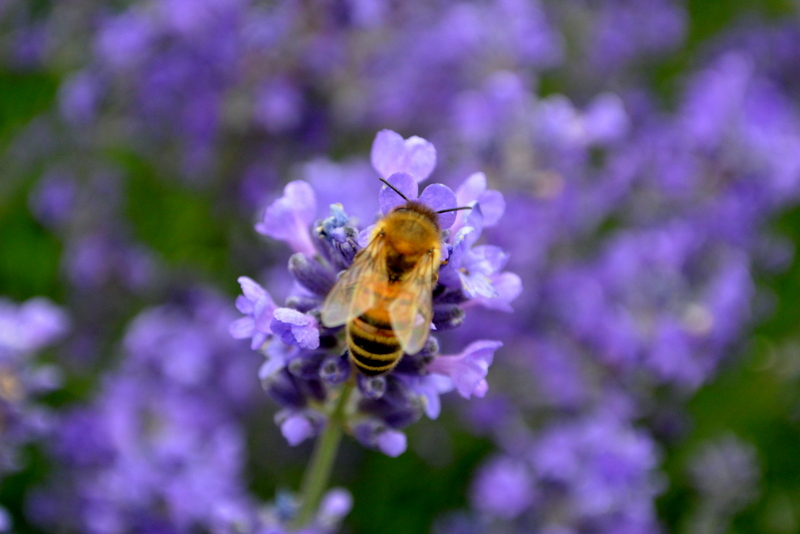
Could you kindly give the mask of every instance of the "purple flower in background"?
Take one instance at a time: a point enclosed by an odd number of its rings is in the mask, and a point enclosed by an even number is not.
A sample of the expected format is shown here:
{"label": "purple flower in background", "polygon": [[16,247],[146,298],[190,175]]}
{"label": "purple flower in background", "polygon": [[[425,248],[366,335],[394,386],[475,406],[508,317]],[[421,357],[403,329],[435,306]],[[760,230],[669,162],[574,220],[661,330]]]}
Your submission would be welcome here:
{"label": "purple flower in background", "polygon": [[69,328],[69,320],[63,311],[46,298],[32,298],[19,306],[4,298],[0,298],[0,361],[10,363],[30,355],[64,335]]}
{"label": "purple flower in background", "polygon": [[23,446],[48,435],[52,427],[52,418],[48,408],[38,402],[37,396],[58,389],[62,384],[61,371],[57,366],[36,362],[36,353],[64,336],[70,328],[70,322],[65,312],[46,298],[36,297],[18,305],[5,298],[0,298],[0,480],[6,473],[23,469],[25,456],[20,454]]}
{"label": "purple flower in background", "polygon": [[31,210],[40,222],[48,227],[59,228],[69,221],[76,203],[77,187],[75,181],[71,176],[58,172],[52,172],[42,178],[29,199]]}
{"label": "purple flower in background", "polygon": [[584,418],[547,425],[537,437],[527,436],[517,441],[517,455],[496,456],[478,470],[471,492],[472,507],[482,513],[483,520],[472,519],[471,523],[483,524],[484,531],[500,530],[505,525],[514,525],[512,532],[569,532],[584,529],[605,533],[628,532],[651,532],[657,529],[652,499],[661,490],[654,473],[658,458],[653,441],[646,433],[633,429],[612,403]]}
{"label": "purple flower in background", "polygon": [[310,226],[316,216],[317,204],[313,189],[306,182],[296,181],[288,184],[284,189],[284,196],[275,201],[266,209],[262,221],[256,225],[256,231],[262,234],[287,243],[293,251],[313,255],[315,249],[310,234]]}
{"label": "purple flower in background", "polygon": [[506,520],[514,519],[533,504],[535,492],[533,481],[524,463],[505,457],[497,457],[482,466],[477,473],[471,489],[471,501],[476,509]]}
{"label": "purple flower in background", "polygon": [[595,67],[604,72],[615,71],[642,57],[662,55],[676,48],[684,38],[687,24],[685,10],[669,0],[647,0],[632,5],[621,2],[609,2],[591,6],[596,12],[586,49],[592,63]]}
{"label": "purple flower in background", "polygon": [[257,358],[248,358],[227,333],[233,317],[227,304],[212,294],[196,293],[188,295],[183,306],[164,306],[142,312],[130,325],[123,343],[127,358],[106,376],[98,396],[87,405],[75,407],[57,422],[57,439],[52,441],[53,453],[64,468],[55,479],[39,489],[31,506],[42,512],[33,514],[42,526],[65,518],[51,516],[45,511],[69,507],[71,528],[86,532],[104,532],[108,529],[144,528],[149,524],[169,524],[182,533],[223,521],[231,509],[240,510],[250,523],[258,519],[242,478],[244,439],[238,420],[255,399]]}
{"label": "purple flower in background", "polygon": [[151,21],[144,17],[141,11],[132,10],[115,17],[107,18],[100,27],[95,44],[95,50],[99,58],[116,69],[127,69],[136,67],[138,63],[146,59],[154,40],[157,31]]}

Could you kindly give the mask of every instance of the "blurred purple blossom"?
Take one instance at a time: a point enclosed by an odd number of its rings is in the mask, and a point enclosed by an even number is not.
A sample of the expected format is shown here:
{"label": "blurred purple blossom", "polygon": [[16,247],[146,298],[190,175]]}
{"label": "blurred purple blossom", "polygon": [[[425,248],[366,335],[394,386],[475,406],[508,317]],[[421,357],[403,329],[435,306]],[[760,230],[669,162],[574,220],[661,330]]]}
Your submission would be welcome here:
{"label": "blurred purple blossom", "polygon": [[144,311],[131,324],[123,342],[128,358],[104,379],[102,390],[91,404],[74,408],[58,422],[53,453],[66,469],[56,480],[41,488],[30,505],[40,525],[63,520],[58,511],[69,507],[73,528],[88,532],[103,532],[169,524],[181,532],[220,521],[226,509],[242,509],[254,522],[255,511],[241,479],[244,438],[236,421],[253,402],[257,386],[254,374],[258,363],[240,352],[226,330],[232,318],[227,305],[216,296],[198,293],[189,296],[187,307],[167,306]]}
{"label": "blurred purple blossom", "polygon": [[5,298],[0,298],[0,361],[13,363],[31,355],[64,335],[69,328],[70,322],[64,311],[46,298],[33,298],[21,304],[17,305]]}
{"label": "blurred purple blossom", "polygon": [[535,492],[533,482],[524,463],[505,457],[497,457],[483,465],[476,474],[471,490],[471,501],[476,509],[506,520],[514,519],[533,504]]}
{"label": "blurred purple blossom", "polygon": [[[62,370],[54,365],[37,361],[36,353],[63,337],[70,328],[70,321],[66,313],[48,299],[41,297],[32,298],[18,305],[3,297],[0,301],[0,481],[7,474],[24,468],[26,456],[21,454],[23,447],[48,435],[53,423],[49,408],[40,402],[40,396],[62,387]],[[4,509],[0,507],[5,521],[10,524]]]}

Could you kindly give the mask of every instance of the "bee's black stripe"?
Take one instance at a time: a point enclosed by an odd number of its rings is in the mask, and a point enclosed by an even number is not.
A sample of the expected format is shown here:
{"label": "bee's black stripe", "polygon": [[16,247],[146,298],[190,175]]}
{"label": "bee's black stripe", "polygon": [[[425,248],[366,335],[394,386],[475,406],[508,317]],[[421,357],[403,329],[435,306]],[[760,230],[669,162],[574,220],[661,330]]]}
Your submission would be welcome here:
{"label": "bee's black stripe", "polygon": [[[404,354],[392,330],[379,328],[363,320],[364,316],[354,320],[348,326],[348,342],[351,358],[363,374],[370,376],[377,375],[391,370]],[[382,323],[378,320],[372,322]]]}
{"label": "bee's black stripe", "polygon": [[397,359],[402,355],[402,350],[398,349],[397,351],[387,354],[373,354],[365,351],[359,347],[351,343],[349,346],[351,353],[357,358],[361,360],[367,359],[379,362],[382,365]]}
{"label": "bee's black stripe", "polygon": [[375,317],[365,313],[358,317],[358,319],[369,325],[379,329],[388,330],[392,330],[391,324],[385,322]]}
{"label": "bee's black stripe", "polygon": [[362,366],[377,368],[394,365],[394,364],[402,355],[401,350],[387,358],[374,357],[376,355],[369,355],[360,352],[357,350],[351,350],[351,355],[356,362]]}
{"label": "bee's black stripe", "polygon": [[391,354],[397,352],[400,348],[399,344],[395,338],[384,338],[382,339],[377,336],[371,336],[355,328],[349,328],[350,342],[359,348],[365,353],[377,355],[382,355]]}
{"label": "bee's black stripe", "polygon": [[361,355],[351,351],[351,357],[358,367],[366,371],[373,371],[373,374],[378,374],[389,370],[393,368],[399,360],[403,353],[398,353],[397,357],[393,358],[389,361],[378,360]]}
{"label": "bee's black stripe", "polygon": [[356,364],[360,369],[361,373],[367,376],[376,376],[389,371],[394,367],[394,363],[390,365],[379,368],[375,368],[367,367],[354,360]]}

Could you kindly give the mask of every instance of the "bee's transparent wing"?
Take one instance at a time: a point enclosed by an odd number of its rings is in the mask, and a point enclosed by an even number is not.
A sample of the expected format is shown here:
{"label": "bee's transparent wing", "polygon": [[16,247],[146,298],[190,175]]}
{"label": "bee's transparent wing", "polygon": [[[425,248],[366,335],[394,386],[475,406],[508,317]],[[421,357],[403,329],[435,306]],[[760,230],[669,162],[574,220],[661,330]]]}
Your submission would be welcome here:
{"label": "bee's transparent wing", "polygon": [[436,266],[432,253],[423,257],[398,290],[395,298],[389,309],[389,314],[393,330],[405,353],[414,354],[420,351],[424,346],[429,334],[432,320],[432,291],[435,284],[434,278]]}
{"label": "bee's transparent wing", "polygon": [[357,254],[351,266],[343,273],[325,299],[321,311],[321,319],[323,324],[328,327],[340,326],[347,323],[375,306],[380,296],[379,289],[386,284],[387,276],[380,260],[384,245],[384,241],[380,236],[376,236],[364,249]]}

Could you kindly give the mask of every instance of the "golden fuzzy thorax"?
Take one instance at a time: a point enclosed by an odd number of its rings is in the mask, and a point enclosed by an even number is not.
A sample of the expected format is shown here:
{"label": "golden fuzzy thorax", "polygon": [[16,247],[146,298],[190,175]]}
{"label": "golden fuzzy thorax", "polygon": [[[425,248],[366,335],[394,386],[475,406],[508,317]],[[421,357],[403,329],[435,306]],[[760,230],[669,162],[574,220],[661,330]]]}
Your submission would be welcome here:
{"label": "golden fuzzy thorax", "polygon": [[434,264],[438,266],[441,256],[440,233],[437,214],[422,204],[410,202],[391,211],[388,215],[377,224],[373,232],[373,238],[380,235],[385,239],[388,251],[386,259],[388,271],[392,280],[400,279],[417,264],[424,254],[434,253]]}

